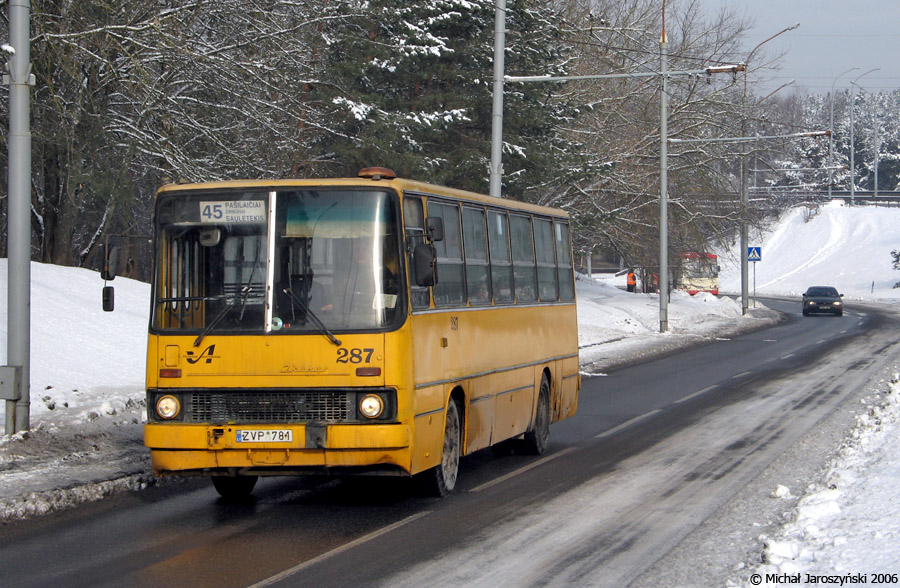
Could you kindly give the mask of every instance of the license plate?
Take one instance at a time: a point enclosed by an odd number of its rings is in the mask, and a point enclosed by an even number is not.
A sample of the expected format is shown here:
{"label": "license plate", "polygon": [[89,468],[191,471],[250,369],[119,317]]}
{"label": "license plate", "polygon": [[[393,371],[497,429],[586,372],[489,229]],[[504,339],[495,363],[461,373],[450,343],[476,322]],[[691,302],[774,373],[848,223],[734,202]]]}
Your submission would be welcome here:
{"label": "license plate", "polygon": [[236,430],[236,443],[261,443],[284,442],[293,442],[292,429],[279,429],[275,430],[269,429],[264,430]]}

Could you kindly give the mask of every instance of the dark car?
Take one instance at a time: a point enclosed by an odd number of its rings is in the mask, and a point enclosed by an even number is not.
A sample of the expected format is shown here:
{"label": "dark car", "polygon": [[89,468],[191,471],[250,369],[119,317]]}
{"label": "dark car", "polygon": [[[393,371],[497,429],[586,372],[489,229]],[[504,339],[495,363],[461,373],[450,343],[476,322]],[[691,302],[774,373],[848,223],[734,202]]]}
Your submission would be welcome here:
{"label": "dark car", "polygon": [[828,286],[814,286],[808,288],[806,292],[802,294],[802,314],[805,316],[816,313],[829,313],[838,316],[842,316],[843,312],[843,305],[842,300],[843,294],[839,294],[836,288]]}

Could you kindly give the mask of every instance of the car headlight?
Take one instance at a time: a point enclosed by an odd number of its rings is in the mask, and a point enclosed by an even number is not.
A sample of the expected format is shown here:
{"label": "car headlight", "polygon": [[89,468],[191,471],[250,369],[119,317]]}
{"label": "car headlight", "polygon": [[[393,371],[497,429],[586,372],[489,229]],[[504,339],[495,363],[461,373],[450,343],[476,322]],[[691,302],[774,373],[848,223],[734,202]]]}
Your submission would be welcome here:
{"label": "car headlight", "polygon": [[160,397],[156,402],[156,413],[161,419],[168,420],[176,418],[181,413],[181,405],[179,400],[174,396],[170,395],[166,395]]}
{"label": "car headlight", "polygon": [[834,306],[842,306],[842,301],[838,300],[833,303]]}
{"label": "car headlight", "polygon": [[372,419],[376,418],[381,415],[384,410],[384,401],[380,396],[373,394],[369,394],[362,398],[359,403],[359,410],[362,415],[367,418]]}

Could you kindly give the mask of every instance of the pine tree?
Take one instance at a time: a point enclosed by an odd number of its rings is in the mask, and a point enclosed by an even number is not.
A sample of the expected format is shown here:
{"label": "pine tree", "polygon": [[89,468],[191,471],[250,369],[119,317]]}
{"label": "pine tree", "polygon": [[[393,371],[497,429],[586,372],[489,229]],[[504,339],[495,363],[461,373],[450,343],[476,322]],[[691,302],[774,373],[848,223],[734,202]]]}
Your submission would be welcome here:
{"label": "pine tree", "polygon": [[[321,136],[316,146],[330,163],[329,175],[355,174],[360,167],[383,164],[404,176],[482,192],[488,189],[491,127],[494,10],[491,0],[434,0],[427,2],[376,0],[355,11],[345,3],[332,9],[342,17],[322,33],[329,42],[322,73],[329,83],[317,85],[315,95],[322,109],[329,109],[329,132]],[[504,146],[504,196],[537,199],[541,196],[529,192],[565,177],[572,166],[572,151],[558,133],[573,108],[555,97],[560,85],[508,85],[505,95]],[[559,31],[554,28],[549,11],[537,2],[514,0],[508,4],[507,73],[511,75],[560,73],[565,51]]]}

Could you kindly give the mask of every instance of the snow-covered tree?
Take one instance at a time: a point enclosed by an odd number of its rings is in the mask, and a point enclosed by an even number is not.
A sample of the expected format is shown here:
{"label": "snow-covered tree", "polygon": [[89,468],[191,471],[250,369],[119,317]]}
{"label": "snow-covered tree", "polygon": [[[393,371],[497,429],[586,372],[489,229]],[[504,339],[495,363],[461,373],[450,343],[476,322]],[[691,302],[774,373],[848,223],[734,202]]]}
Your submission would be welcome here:
{"label": "snow-covered tree", "polygon": [[[384,165],[405,176],[483,192],[487,192],[490,154],[493,60],[494,3],[489,0],[433,0],[429,1],[373,0],[360,9],[348,4],[338,4],[330,10],[334,17],[322,32],[329,44],[323,58],[327,83],[318,84],[314,99],[326,109],[332,132],[318,138],[317,148],[328,155],[328,165],[322,167],[331,175],[355,174],[361,166]],[[557,84],[507,85],[504,114],[504,196],[541,201],[552,186],[568,180],[580,154],[562,134],[575,109]],[[557,26],[558,18],[545,1],[513,0],[507,3],[507,37],[506,70],[508,75],[561,74],[564,70],[568,49]]]}
{"label": "snow-covered tree", "polygon": [[[654,267],[659,264],[660,104],[660,76],[583,81],[569,85],[571,92],[590,99],[572,132],[584,140],[592,165],[607,171],[574,186],[557,202],[572,209],[577,222],[578,247],[587,250],[598,246],[617,253],[627,264]],[[741,214],[735,200],[738,178],[735,170],[737,146],[714,142],[670,145],[668,164],[670,252],[701,249],[711,237],[722,236]],[[659,42],[661,26],[659,3],[646,0],[594,0],[570,12],[579,48],[573,71],[579,74],[646,74],[661,71]],[[668,84],[668,138],[697,139],[736,136],[740,133],[741,102],[737,78],[726,76],[669,77]],[[692,3],[669,2],[667,6],[668,70],[699,70],[707,66],[739,63],[740,37],[747,25],[726,12],[714,19],[704,18]]]}

